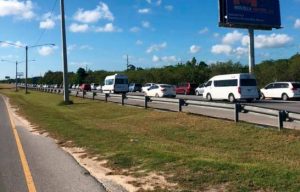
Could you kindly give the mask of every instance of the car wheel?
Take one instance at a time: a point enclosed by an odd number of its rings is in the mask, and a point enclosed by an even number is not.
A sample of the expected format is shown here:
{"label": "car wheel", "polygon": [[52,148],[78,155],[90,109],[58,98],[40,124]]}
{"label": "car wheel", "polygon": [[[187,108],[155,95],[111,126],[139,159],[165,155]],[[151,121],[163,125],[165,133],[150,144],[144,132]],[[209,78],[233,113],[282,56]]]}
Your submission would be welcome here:
{"label": "car wheel", "polygon": [[212,101],[211,93],[210,95],[209,92],[206,96],[206,98],[208,101]]}
{"label": "car wheel", "polygon": [[289,98],[287,94],[285,93],[283,94],[282,95],[282,100],[287,101]]}
{"label": "car wheel", "polygon": [[235,98],[233,94],[229,94],[228,99],[230,103],[231,101],[231,103],[235,102]]}

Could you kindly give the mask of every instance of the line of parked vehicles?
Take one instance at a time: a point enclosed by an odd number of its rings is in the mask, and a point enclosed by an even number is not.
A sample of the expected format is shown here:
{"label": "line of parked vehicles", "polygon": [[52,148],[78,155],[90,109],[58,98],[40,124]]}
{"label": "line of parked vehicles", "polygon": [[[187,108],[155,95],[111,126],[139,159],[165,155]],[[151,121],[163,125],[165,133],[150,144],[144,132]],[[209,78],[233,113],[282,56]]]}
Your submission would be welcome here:
{"label": "line of parked vehicles", "polygon": [[[214,76],[205,83],[199,85],[192,83],[182,83],[176,86],[168,84],[147,83],[143,85],[139,83],[128,83],[128,78],[126,75],[118,74],[110,75],[105,78],[103,86],[95,83],[90,84],[72,85],[68,88],[83,90],[86,91],[97,90],[104,93],[118,93],[137,92],[141,92],[145,94],[145,96],[156,97],[176,97],[176,94],[195,95],[201,96],[208,101],[217,100],[227,100],[234,103],[237,100],[245,100],[248,102],[255,100],[269,98],[275,98],[285,100],[296,98],[300,98],[300,82],[277,82],[271,83],[261,89],[258,89],[256,79],[254,75],[246,73],[242,73],[240,74],[231,74]],[[61,88],[57,85],[37,85],[46,88]]]}

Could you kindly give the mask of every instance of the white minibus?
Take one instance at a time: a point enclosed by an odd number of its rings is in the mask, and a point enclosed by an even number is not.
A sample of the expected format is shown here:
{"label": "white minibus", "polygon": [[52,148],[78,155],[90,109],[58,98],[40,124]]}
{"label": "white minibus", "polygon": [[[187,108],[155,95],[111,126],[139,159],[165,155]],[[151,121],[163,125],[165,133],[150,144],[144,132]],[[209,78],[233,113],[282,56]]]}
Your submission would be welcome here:
{"label": "white minibus", "polygon": [[205,86],[203,96],[205,98],[208,100],[228,100],[231,102],[233,102],[237,100],[245,100],[248,102],[250,102],[254,100],[259,98],[259,95],[255,76],[251,74],[245,73],[241,73],[243,74],[233,74],[221,75],[215,76],[208,81]]}
{"label": "white minibus", "polygon": [[104,86],[102,88],[103,93],[127,93],[128,91],[128,77],[126,75],[118,74],[114,74],[116,75],[111,75],[106,77],[104,81]]}

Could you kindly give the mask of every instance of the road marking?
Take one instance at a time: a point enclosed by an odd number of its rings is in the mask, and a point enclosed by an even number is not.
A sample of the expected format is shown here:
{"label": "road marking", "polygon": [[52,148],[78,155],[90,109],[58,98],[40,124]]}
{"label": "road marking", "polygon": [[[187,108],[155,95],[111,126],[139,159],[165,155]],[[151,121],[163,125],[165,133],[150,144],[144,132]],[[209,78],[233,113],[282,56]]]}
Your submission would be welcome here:
{"label": "road marking", "polygon": [[25,153],[22,146],[18,133],[16,127],[12,118],[11,112],[9,111],[8,106],[6,102],[5,100],[7,110],[11,124],[11,125],[14,135],[16,142],[20,157],[21,163],[23,168],[24,174],[26,181],[28,189],[29,192],[36,192],[35,184],[34,183],[30,170],[26,157]]}

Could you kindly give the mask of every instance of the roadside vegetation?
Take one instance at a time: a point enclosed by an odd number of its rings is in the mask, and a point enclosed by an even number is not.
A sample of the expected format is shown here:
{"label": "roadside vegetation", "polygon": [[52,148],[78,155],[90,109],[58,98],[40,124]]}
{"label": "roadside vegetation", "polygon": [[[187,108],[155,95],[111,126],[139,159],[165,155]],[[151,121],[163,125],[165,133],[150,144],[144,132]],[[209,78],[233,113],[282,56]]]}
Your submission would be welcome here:
{"label": "roadside vegetation", "polygon": [[27,95],[20,91],[16,92],[7,88],[0,89],[0,93],[10,97],[14,106],[19,108],[19,112],[40,129],[48,132],[62,143],[76,146],[86,148],[90,154],[98,156],[99,160],[104,159],[108,160],[107,166],[113,168],[116,173],[129,174],[139,176],[153,171],[165,175],[169,182],[179,184],[171,189],[163,189],[157,188],[156,191],[203,191],[213,189],[224,191],[300,191],[300,132],[286,130],[279,132],[273,129],[263,129],[254,125],[241,123],[237,124],[233,122],[182,113],[163,112],[149,109],[149,110],[110,103],[72,98],[75,104],[68,106],[62,106],[58,105],[62,99],[61,95],[56,95],[37,92],[31,92]]}
{"label": "roadside vegetation", "polygon": [[[129,65],[128,69],[124,71],[110,71],[98,70],[94,71],[86,69],[79,68],[76,73],[73,72],[69,73],[69,80],[70,84],[93,83],[103,84],[103,82],[106,76],[111,74],[120,73],[128,75],[130,82],[141,83],[149,83],[149,82],[175,84],[186,82],[197,83],[203,83],[213,76],[222,74],[239,73],[248,73],[248,65],[244,65],[240,63],[235,63],[231,61],[225,62],[219,62],[211,64],[208,64],[202,61],[197,61],[194,57],[191,60],[184,63],[179,63],[159,68],[154,68],[144,69],[133,65]],[[289,59],[269,60],[264,61],[256,65],[255,72],[259,86],[262,87],[271,82],[276,81],[300,81],[300,54],[297,53]],[[28,83],[39,84],[62,84],[62,72],[55,72],[49,71],[42,77],[36,77],[28,79]],[[18,82],[24,82],[24,79]],[[9,80],[12,82],[15,80]]]}

